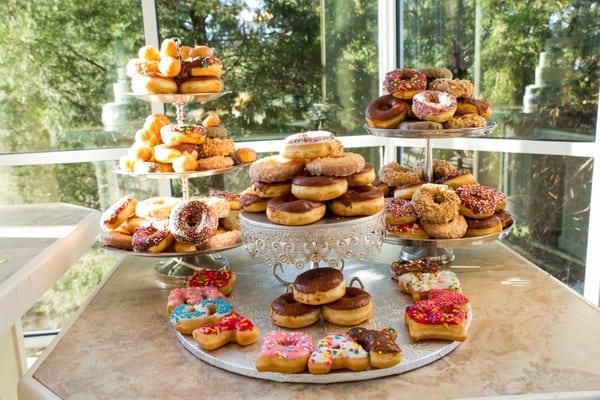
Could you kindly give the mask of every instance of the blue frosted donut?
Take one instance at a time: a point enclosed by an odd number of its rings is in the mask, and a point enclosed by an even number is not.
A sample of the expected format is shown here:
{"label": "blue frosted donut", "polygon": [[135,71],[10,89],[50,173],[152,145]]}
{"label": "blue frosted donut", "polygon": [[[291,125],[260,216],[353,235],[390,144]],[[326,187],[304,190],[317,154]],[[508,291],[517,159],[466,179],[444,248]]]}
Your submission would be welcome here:
{"label": "blue frosted donut", "polygon": [[180,332],[184,334],[191,334],[193,330],[205,324],[218,322],[227,314],[233,311],[233,307],[227,302],[221,299],[214,300],[204,300],[194,305],[182,304],[173,309],[169,317],[171,324]]}

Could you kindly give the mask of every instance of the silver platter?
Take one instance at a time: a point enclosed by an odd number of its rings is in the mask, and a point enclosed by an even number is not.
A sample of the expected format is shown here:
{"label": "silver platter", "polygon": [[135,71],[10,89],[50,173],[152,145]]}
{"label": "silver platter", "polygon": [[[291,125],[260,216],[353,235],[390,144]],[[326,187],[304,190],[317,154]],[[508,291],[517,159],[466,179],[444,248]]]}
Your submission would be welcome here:
{"label": "silver platter", "polygon": [[401,246],[405,246],[429,248],[452,248],[483,245],[491,243],[499,239],[501,239],[509,235],[514,225],[514,224],[499,232],[492,234],[474,237],[467,237],[455,239],[403,239],[395,236],[385,235],[383,238],[384,243]]}
{"label": "silver platter", "polygon": [[444,138],[467,137],[471,137],[484,136],[491,132],[496,128],[497,124],[491,121],[487,121],[487,125],[484,127],[466,128],[460,128],[437,130],[411,130],[389,129],[374,128],[365,124],[364,127],[370,134],[377,136],[392,138],[416,138],[427,139]]}
{"label": "silver platter", "polygon": [[258,213],[246,212],[242,211],[240,214],[240,221],[258,227],[275,230],[295,232],[301,231],[308,232],[313,232],[317,229],[326,228],[338,228],[362,225],[369,222],[381,220],[382,216],[381,212],[370,216],[358,217],[341,217],[328,214],[320,220],[309,225],[297,226],[278,225],[270,221],[264,212]]}
{"label": "silver platter", "polygon": [[252,163],[246,163],[244,164],[239,164],[229,167],[220,169],[200,171],[194,171],[178,173],[176,172],[163,172],[137,173],[124,171],[117,167],[114,169],[114,173],[129,176],[140,178],[157,179],[157,180],[164,179],[172,179],[191,178],[206,177],[220,175],[249,165]]}
{"label": "silver platter", "polygon": [[[312,375],[307,372],[299,374],[287,374],[271,372],[260,372],[255,369],[255,358],[259,351],[265,333],[272,330],[286,330],[272,325],[269,314],[270,304],[273,299],[283,293],[282,286],[264,275],[264,269],[259,265],[237,269],[232,268],[238,275],[235,289],[229,300],[236,311],[251,319],[260,330],[260,338],[257,343],[244,347],[232,343],[211,352],[200,349],[192,337],[176,333],[177,340],[196,357],[216,367],[250,377],[278,382],[315,383],[323,384],[365,380],[399,374],[424,366],[445,356],[459,346],[460,342],[433,341],[411,342],[404,321],[404,309],[412,303],[411,297],[400,292],[394,285],[389,276],[389,265],[368,262],[368,265],[353,264],[344,270],[347,282],[357,275],[373,298],[374,312],[373,318],[360,326],[379,329],[392,326],[398,333],[398,345],[402,348],[403,354],[401,363],[393,367],[385,369],[371,369],[361,372],[337,370],[325,375]],[[315,344],[321,338],[332,333],[342,333],[348,329],[321,321],[314,325],[300,330],[312,336]],[[469,329],[472,319],[472,309],[469,309],[467,324]]]}
{"label": "silver platter", "polygon": [[116,248],[111,246],[101,245],[103,249],[113,252],[122,254],[130,256],[134,256],[154,258],[164,258],[181,257],[185,257],[204,254],[210,254],[219,252],[231,249],[238,247],[242,245],[242,243],[237,243],[231,246],[213,249],[201,249],[191,252],[163,252],[159,253],[139,252]]}
{"label": "silver platter", "polygon": [[204,103],[215,100],[225,95],[232,93],[231,91],[224,91],[217,93],[205,93],[183,94],[141,94],[129,93],[129,95],[141,100],[149,102],[155,102],[167,104],[197,103]]}

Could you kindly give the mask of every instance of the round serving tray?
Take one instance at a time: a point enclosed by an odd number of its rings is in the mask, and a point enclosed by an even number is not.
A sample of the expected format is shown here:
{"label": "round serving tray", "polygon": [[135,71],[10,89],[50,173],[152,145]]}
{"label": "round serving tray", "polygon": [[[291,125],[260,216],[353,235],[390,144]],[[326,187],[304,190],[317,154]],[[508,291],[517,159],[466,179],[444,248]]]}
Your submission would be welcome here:
{"label": "round serving tray", "polygon": [[467,237],[455,239],[405,239],[389,235],[384,235],[383,238],[384,243],[401,246],[432,248],[452,248],[472,246],[487,244],[503,238],[509,235],[514,225],[514,223],[500,232],[492,234],[473,237]]}
{"label": "round serving tray", "polygon": [[[239,374],[255,378],[280,382],[311,383],[323,384],[365,380],[399,374],[424,366],[445,356],[459,346],[461,342],[433,341],[426,341],[414,343],[410,340],[404,320],[404,309],[412,303],[411,297],[400,292],[389,277],[389,265],[379,264],[369,262],[368,266],[356,264],[347,267],[344,271],[347,283],[354,276],[358,276],[363,283],[365,288],[372,296],[374,311],[372,319],[360,326],[377,329],[392,327],[398,332],[397,342],[403,352],[401,364],[385,369],[371,369],[360,372],[336,370],[324,375],[313,375],[309,373],[291,374],[257,371],[255,367],[255,359],[260,350],[260,345],[266,332],[274,330],[286,331],[272,324],[269,314],[270,305],[273,299],[282,294],[284,289],[275,281],[264,276],[264,271],[260,264],[238,270],[231,268],[237,273],[236,288],[228,300],[237,312],[251,319],[260,330],[260,337],[257,343],[243,347],[232,343],[213,351],[203,351],[191,337],[176,333],[177,340],[196,357],[216,367]],[[321,338],[332,333],[343,333],[349,327],[341,327],[321,321],[313,325],[299,330],[312,336],[314,345]],[[467,324],[469,329],[472,319],[472,309],[469,309]]]}
{"label": "round serving tray", "polygon": [[249,165],[252,163],[245,163],[243,164],[237,164],[230,167],[220,169],[200,171],[193,171],[177,173],[178,172],[161,172],[139,173],[124,171],[117,167],[114,169],[114,173],[129,176],[140,178],[157,179],[170,179],[193,178],[214,176],[223,174]]}
{"label": "round serving tray", "polygon": [[474,137],[486,135],[495,129],[497,125],[495,122],[487,121],[487,125],[484,127],[466,128],[460,128],[436,130],[411,130],[389,129],[374,128],[369,126],[365,123],[364,127],[369,133],[376,136],[396,138],[418,138],[425,139],[444,138],[467,137]]}
{"label": "round serving tray", "polygon": [[224,91],[217,93],[205,93],[183,94],[141,94],[129,93],[127,94],[141,100],[149,102],[155,102],[169,104],[196,103],[203,103],[215,100],[225,95],[232,93],[231,91]]}
{"label": "round serving tray", "polygon": [[101,245],[103,249],[113,252],[131,256],[147,257],[152,258],[166,258],[181,257],[185,257],[204,254],[210,254],[219,252],[239,247],[243,244],[241,242],[235,244],[231,246],[213,249],[201,249],[191,252],[163,252],[159,253],[139,252],[116,248],[111,246]]}

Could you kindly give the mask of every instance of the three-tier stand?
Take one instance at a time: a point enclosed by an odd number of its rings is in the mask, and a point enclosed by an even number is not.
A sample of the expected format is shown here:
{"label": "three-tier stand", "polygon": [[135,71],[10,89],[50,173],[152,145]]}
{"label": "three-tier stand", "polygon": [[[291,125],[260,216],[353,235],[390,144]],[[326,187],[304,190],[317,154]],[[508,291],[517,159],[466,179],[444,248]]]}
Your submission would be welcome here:
{"label": "three-tier stand", "polygon": [[[454,253],[453,248],[473,246],[486,244],[505,237],[510,233],[512,225],[497,233],[475,237],[468,237],[456,239],[404,239],[389,235],[384,235],[383,241],[388,244],[400,246],[400,259],[411,260],[426,258],[445,264],[454,261]],[[425,160],[421,178],[425,182],[433,182],[433,139],[465,137],[479,137],[487,135],[496,128],[496,123],[488,121],[486,127],[448,129],[438,130],[408,130],[375,128],[365,125],[365,129],[372,135],[389,138],[397,138],[426,139]]]}
{"label": "three-tier stand", "polygon": [[[193,252],[181,253],[173,252],[151,253],[134,252],[115,248],[108,246],[103,246],[109,250],[128,255],[159,258],[171,258],[167,261],[159,262],[155,267],[157,281],[163,285],[185,285],[186,280],[196,269],[203,268],[218,269],[228,266],[228,260],[217,253],[240,246],[241,242],[227,248],[211,249],[199,249]],[[144,101],[166,104],[173,104],[176,108],[176,115],[177,125],[185,125],[185,104],[192,103],[208,103],[232,92],[221,92],[219,93],[184,94],[149,94],[145,95],[131,94],[130,95]],[[181,182],[182,199],[189,199],[190,195],[189,186],[189,179],[194,178],[216,176],[232,171],[244,166],[243,164],[238,164],[231,167],[214,170],[184,172],[180,173],[172,172],[138,173],[120,170],[117,166],[114,172],[118,174],[130,176],[140,179],[171,180],[177,179]]]}

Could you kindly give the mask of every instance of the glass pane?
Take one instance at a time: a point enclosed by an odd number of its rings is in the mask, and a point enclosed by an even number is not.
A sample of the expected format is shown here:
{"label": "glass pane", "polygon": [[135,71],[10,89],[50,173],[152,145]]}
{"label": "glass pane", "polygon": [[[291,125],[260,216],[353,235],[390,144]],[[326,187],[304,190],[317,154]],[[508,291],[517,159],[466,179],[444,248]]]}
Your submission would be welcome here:
{"label": "glass pane", "polygon": [[[472,171],[479,183],[499,188],[510,197],[508,209],[513,215],[516,223],[511,234],[504,241],[512,248],[540,267],[579,292],[583,293],[587,244],[593,163],[592,158],[542,155],[445,150],[435,149],[433,157],[450,161],[459,168],[466,168]],[[399,155],[402,163],[414,166],[423,158],[423,149],[411,148],[401,148]]]}
{"label": "glass pane", "polygon": [[[313,0],[285,1],[249,0],[226,0],[177,2],[158,0],[158,13],[161,38],[178,37],[187,45],[207,44],[215,48],[216,56],[223,60],[225,88],[234,93],[208,106],[207,110],[217,108],[233,137],[255,139],[279,138],[297,131],[321,127],[337,134],[363,134],[363,110],[368,101],[378,94],[377,57],[377,1]],[[205,109],[188,106],[189,118],[199,117]]]}
{"label": "glass pane", "polygon": [[130,89],[130,84],[125,75],[125,66],[128,60],[144,42],[140,0],[117,0],[109,2],[96,0],[57,3],[37,0],[27,2],[8,0],[3,2],[3,11],[0,15],[0,123],[0,153],[125,146],[130,143],[134,132],[150,109],[149,104],[136,101],[125,95]]}
{"label": "glass pane", "polygon": [[542,0],[523,1],[460,0],[449,2],[434,0],[402,0],[404,49],[402,57],[405,66],[415,68],[442,66],[451,69],[455,77],[474,81],[477,96],[491,103],[494,111],[491,119],[500,124],[492,136],[541,140],[593,141],[595,136],[598,104],[600,37],[598,27],[600,19],[600,4],[596,1],[568,1],[550,2]]}

